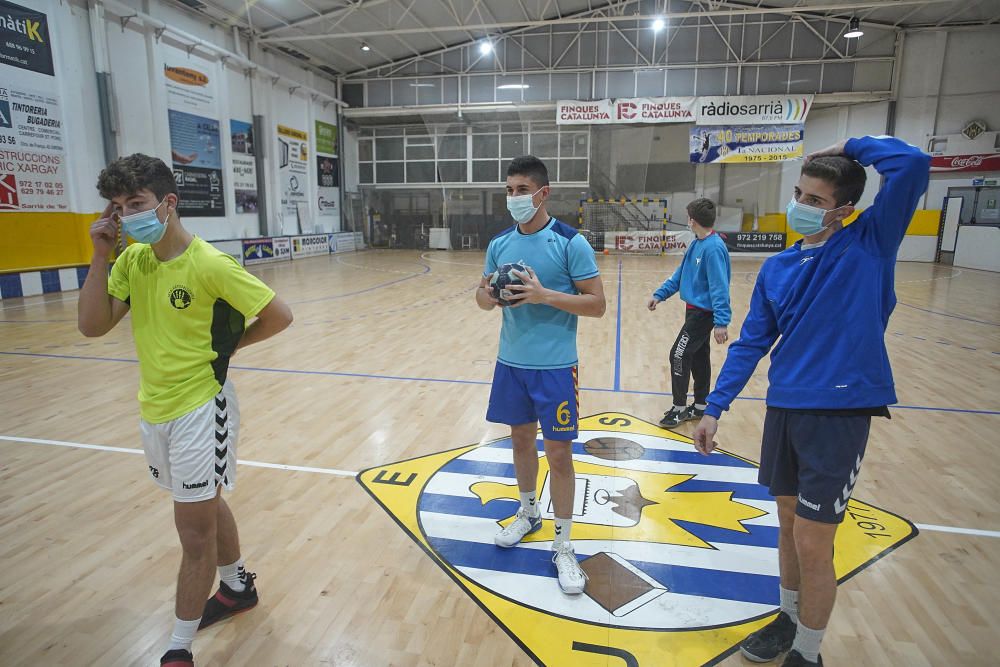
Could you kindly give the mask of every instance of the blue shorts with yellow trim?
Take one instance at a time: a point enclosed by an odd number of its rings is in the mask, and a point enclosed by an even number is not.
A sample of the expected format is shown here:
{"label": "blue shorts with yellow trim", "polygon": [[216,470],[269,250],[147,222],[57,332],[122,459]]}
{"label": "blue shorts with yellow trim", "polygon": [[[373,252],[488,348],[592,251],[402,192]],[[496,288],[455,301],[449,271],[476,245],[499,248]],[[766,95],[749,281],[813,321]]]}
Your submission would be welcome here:
{"label": "blue shorts with yellow trim", "polygon": [[578,384],[578,371],[576,366],[557,369],[535,370],[512,367],[498,361],[495,368],[486,421],[511,425],[518,425],[539,422],[545,439],[554,440],[574,440],[578,434],[578,415],[579,407]]}

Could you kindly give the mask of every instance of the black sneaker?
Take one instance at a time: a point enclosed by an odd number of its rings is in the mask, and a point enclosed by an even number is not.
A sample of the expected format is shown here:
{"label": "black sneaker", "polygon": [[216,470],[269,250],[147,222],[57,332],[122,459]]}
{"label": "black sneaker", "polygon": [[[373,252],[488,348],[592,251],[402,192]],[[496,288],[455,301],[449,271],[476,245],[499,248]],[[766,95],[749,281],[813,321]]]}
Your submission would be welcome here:
{"label": "black sneaker", "polygon": [[797,651],[793,649],[786,657],[782,664],[782,667],[810,667],[817,666],[822,667],[823,663],[821,655],[817,655],[817,662],[812,662],[807,660]]}
{"label": "black sneaker", "polygon": [[161,667],[194,667],[193,655],[190,651],[182,649],[175,649],[167,651],[161,658],[160,663]]}
{"label": "black sneaker", "polygon": [[747,659],[754,662],[769,662],[790,649],[793,643],[797,629],[797,625],[786,612],[780,612],[775,620],[750,635],[740,643],[740,650]]}
{"label": "black sneaker", "polygon": [[697,409],[693,405],[680,409],[673,407],[665,413],[663,418],[658,424],[664,428],[672,428],[686,421],[699,418],[704,415],[704,411]]}
{"label": "black sneaker", "polygon": [[224,582],[220,582],[220,587],[216,594],[206,602],[200,624],[199,630],[210,626],[234,615],[251,609],[258,604],[258,595],[255,585],[256,574],[247,571],[244,591],[235,591]]}

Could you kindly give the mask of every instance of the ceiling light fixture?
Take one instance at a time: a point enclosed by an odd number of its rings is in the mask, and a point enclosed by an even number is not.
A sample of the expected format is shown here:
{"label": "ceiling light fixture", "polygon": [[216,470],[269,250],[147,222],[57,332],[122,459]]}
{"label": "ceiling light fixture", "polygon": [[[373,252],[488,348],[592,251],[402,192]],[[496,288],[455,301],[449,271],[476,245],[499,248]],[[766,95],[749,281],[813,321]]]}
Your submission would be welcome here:
{"label": "ceiling light fixture", "polygon": [[362,42],[360,49],[364,52],[368,52],[372,49],[367,44],[363,43]]}
{"label": "ceiling light fixture", "polygon": [[652,25],[652,29],[657,32],[663,30],[666,25],[665,21],[661,18],[657,18]]}
{"label": "ceiling light fixture", "polygon": [[479,47],[479,51],[481,55],[485,56],[493,51],[493,44],[489,41],[485,41],[480,43]]}
{"label": "ceiling light fixture", "polygon": [[497,87],[498,90],[505,90],[526,89],[530,88],[530,84],[503,84]]}
{"label": "ceiling light fixture", "polygon": [[860,21],[856,16],[849,21],[849,30],[844,35],[844,37],[849,39],[856,38],[860,38],[864,33],[860,26]]}

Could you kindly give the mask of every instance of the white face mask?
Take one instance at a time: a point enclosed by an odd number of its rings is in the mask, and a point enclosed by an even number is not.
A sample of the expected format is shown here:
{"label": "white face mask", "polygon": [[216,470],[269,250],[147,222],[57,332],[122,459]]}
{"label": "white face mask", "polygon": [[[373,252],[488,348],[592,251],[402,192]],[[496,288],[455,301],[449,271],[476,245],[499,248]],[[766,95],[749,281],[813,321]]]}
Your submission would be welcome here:
{"label": "white face mask", "polygon": [[123,232],[138,242],[152,244],[161,240],[165,233],[167,224],[160,221],[156,213],[166,200],[162,200],[155,208],[125,216],[120,217]]}
{"label": "white face mask", "polygon": [[543,188],[539,188],[535,193],[529,195],[507,196],[507,207],[514,220],[519,223],[526,223],[532,219],[541,206],[533,206],[533,197],[539,193]]}
{"label": "white face mask", "polygon": [[811,236],[821,232],[834,223],[827,225],[823,224],[826,214],[843,208],[847,205],[828,210],[799,203],[793,198],[786,207],[786,217],[789,227],[803,236]]}

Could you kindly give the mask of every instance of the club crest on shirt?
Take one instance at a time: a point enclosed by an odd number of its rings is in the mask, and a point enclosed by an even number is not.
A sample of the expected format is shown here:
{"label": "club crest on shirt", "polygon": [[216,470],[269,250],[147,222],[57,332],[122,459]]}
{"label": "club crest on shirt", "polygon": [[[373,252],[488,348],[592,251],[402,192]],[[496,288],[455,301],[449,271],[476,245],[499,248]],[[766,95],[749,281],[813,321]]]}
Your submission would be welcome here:
{"label": "club crest on shirt", "polygon": [[170,289],[169,298],[170,305],[177,310],[183,310],[187,308],[191,305],[193,298],[189,289],[185,286],[177,285]]}

